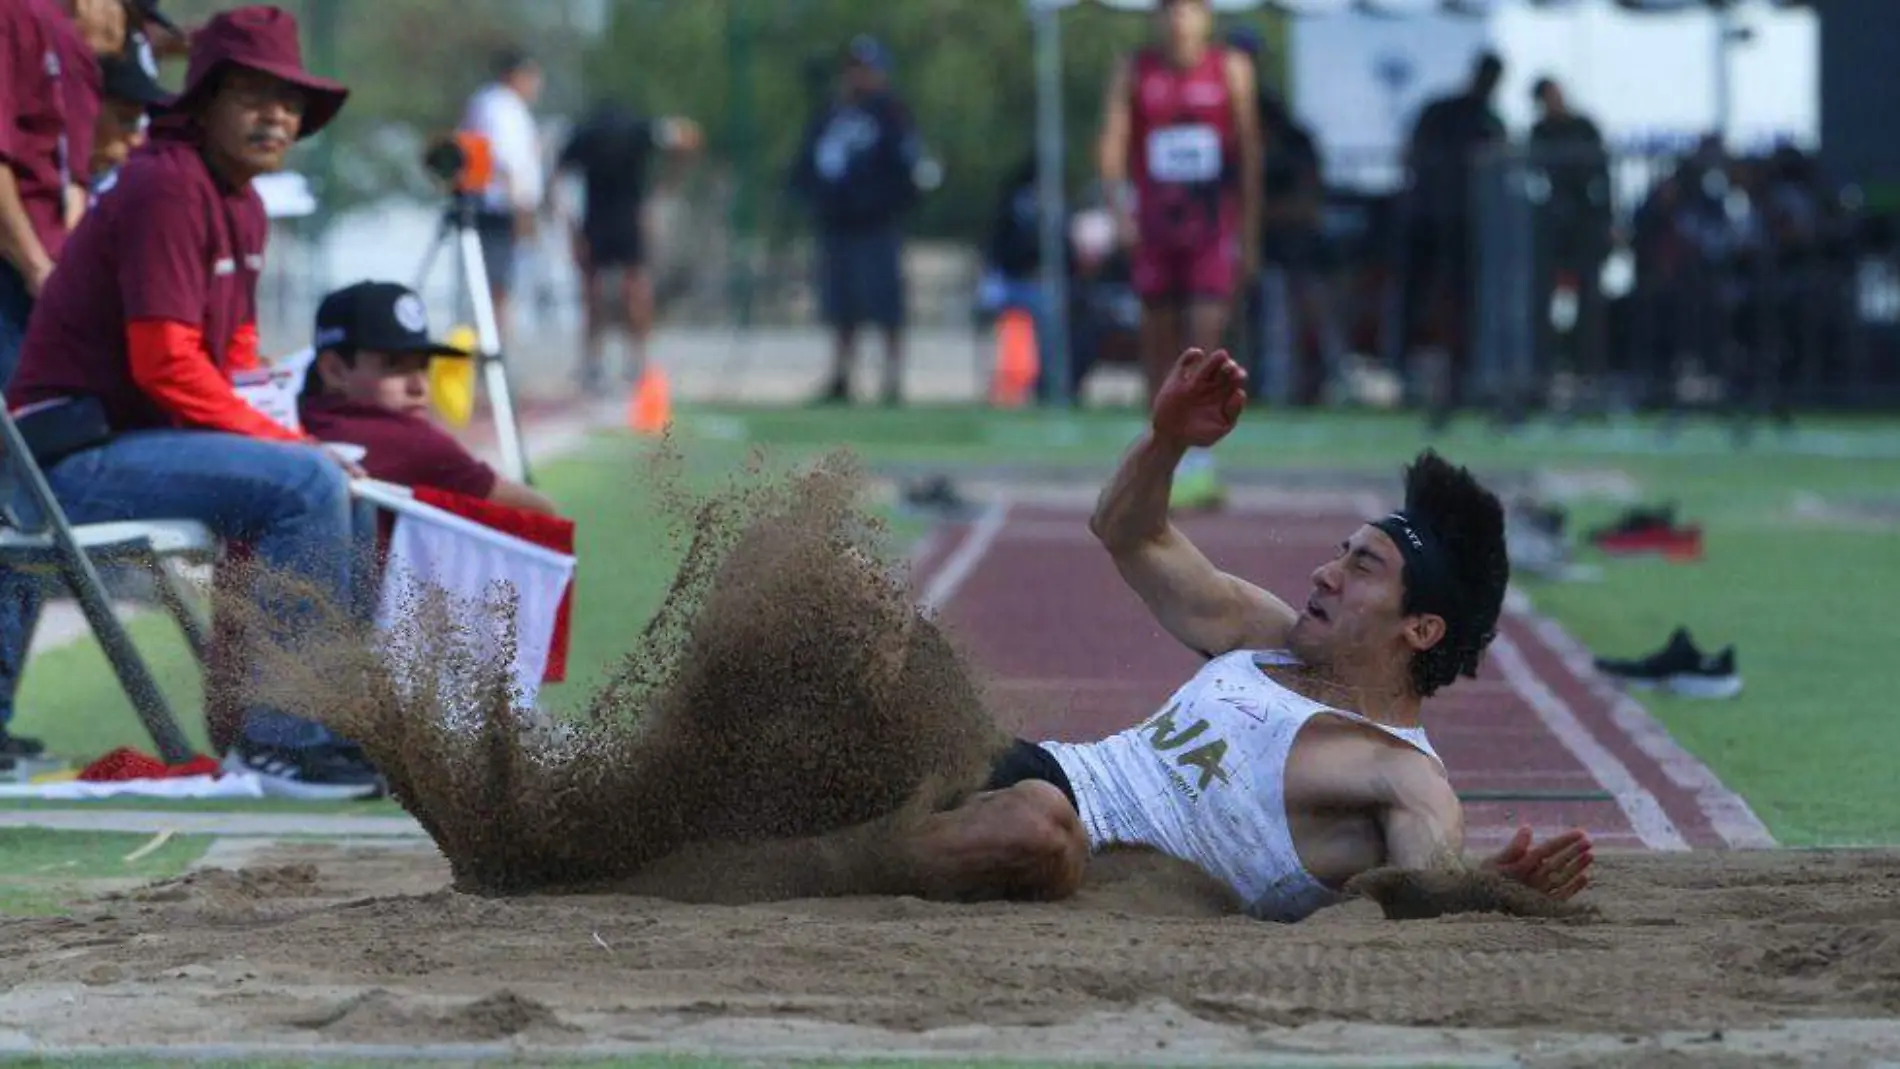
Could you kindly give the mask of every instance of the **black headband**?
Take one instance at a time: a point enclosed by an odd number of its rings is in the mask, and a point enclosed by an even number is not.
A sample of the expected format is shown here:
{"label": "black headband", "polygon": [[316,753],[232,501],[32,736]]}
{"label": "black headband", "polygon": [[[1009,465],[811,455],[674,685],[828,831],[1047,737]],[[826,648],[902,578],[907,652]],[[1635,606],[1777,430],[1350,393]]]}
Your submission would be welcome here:
{"label": "black headband", "polygon": [[1371,521],[1370,525],[1385,532],[1398,547],[1404,560],[1408,589],[1416,592],[1421,609],[1449,618],[1461,614],[1462,604],[1459,585],[1444,555],[1442,546],[1428,529],[1416,523],[1401,510],[1378,520]]}

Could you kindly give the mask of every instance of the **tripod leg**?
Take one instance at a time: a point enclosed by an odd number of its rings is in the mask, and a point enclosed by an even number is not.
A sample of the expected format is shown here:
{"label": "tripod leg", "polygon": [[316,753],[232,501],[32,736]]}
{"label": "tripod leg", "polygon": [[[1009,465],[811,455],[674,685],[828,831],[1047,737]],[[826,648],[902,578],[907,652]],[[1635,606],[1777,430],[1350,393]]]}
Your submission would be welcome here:
{"label": "tripod leg", "polygon": [[443,247],[448,243],[453,225],[446,219],[427,251],[419,269],[413,289],[419,294],[426,292],[427,281],[433,270],[437,259]]}
{"label": "tripod leg", "polygon": [[512,395],[501,350],[499,332],[485,260],[477,232],[464,224],[460,234],[460,251],[464,280],[473,304],[484,382],[495,410],[498,435],[503,452],[504,469],[509,478],[529,484],[532,480],[512,401]]}

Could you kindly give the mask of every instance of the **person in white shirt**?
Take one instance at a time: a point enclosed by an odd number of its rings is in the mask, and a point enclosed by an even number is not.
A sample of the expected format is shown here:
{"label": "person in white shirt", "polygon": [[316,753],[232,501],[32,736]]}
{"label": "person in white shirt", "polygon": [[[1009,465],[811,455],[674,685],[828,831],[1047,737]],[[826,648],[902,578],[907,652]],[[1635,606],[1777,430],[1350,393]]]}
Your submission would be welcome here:
{"label": "person in white shirt", "polygon": [[[1345,533],[1336,555],[1318,565],[1299,608],[1213,565],[1167,518],[1171,478],[1187,448],[1212,446],[1231,432],[1245,404],[1245,373],[1227,354],[1188,349],[1157,390],[1151,423],[1102,494],[1090,525],[1125,579],[1169,633],[1209,661],[1145,722],[1103,740],[1077,744],[1017,742],[997,757],[986,786],[952,808],[911,821],[878,821],[824,836],[802,875],[808,895],[864,891],[964,900],[1062,898],[1080,888],[1090,855],[1114,847],[1142,847],[1191,863],[1222,882],[1249,916],[1289,924],[1363,891],[1396,915],[1415,915],[1399,893],[1449,882],[1458,901],[1432,900],[1431,909],[1522,908],[1571,899],[1587,885],[1593,849],[1586,833],[1574,829],[1537,845],[1524,827],[1500,853],[1478,862],[1465,859],[1463,807],[1419,719],[1422,701],[1460,677],[1472,677],[1496,630],[1509,575],[1501,503],[1468,473],[1428,450],[1406,468],[1404,508]],[[1392,870],[1434,874],[1431,881],[1392,880]]]}
{"label": "person in white shirt", "polygon": [[497,53],[491,66],[493,78],[469,99],[460,129],[486,138],[492,155],[493,176],[478,205],[477,222],[498,328],[505,338],[508,326],[508,300],[517,266],[517,244],[532,239],[544,196],[545,181],[542,148],[533,111],[542,89],[542,72],[536,60],[524,51],[512,48]]}

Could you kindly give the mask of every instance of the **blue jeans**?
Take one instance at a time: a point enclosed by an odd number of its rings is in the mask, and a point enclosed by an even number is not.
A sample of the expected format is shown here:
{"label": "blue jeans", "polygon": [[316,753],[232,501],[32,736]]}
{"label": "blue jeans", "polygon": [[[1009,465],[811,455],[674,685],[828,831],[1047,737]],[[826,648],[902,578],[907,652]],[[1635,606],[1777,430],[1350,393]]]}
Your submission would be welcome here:
{"label": "blue jeans", "polygon": [[[375,509],[351,499],[346,474],[318,448],[202,431],[154,430],[125,433],[103,446],[67,457],[45,473],[52,490],[73,524],[150,519],[187,519],[202,522],[222,538],[250,543],[257,562],[276,575],[293,576],[311,585],[325,599],[365,620],[373,603],[368,548],[374,546]],[[44,594],[28,577],[0,572],[0,715],[0,725],[11,716],[12,699]],[[246,709],[243,735],[255,744],[296,749],[342,741],[319,725],[264,706]],[[268,640],[289,651],[312,634],[322,606],[305,599],[280,597],[259,606],[273,626]]]}
{"label": "blue jeans", "polygon": [[0,261],[0,392],[5,389],[17,367],[30,313],[34,303],[28,294],[23,279],[11,265]]}

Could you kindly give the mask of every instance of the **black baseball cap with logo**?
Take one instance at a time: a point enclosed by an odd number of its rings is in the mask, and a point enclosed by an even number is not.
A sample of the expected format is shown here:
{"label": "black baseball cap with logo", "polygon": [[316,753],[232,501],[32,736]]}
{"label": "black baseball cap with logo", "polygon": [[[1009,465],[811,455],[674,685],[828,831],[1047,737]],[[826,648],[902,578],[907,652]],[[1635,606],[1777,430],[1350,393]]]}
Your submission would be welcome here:
{"label": "black baseball cap with logo", "polygon": [[470,357],[470,352],[430,338],[426,308],[417,293],[400,283],[365,281],[332,292],[323,299],[316,314],[314,350],[374,351],[383,353],[457,357]]}
{"label": "black baseball cap with logo", "polygon": [[157,82],[158,66],[148,39],[141,30],[129,31],[125,49],[120,54],[103,58],[100,62],[104,94],[107,98],[125,101],[148,108],[169,105],[174,98]]}

